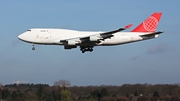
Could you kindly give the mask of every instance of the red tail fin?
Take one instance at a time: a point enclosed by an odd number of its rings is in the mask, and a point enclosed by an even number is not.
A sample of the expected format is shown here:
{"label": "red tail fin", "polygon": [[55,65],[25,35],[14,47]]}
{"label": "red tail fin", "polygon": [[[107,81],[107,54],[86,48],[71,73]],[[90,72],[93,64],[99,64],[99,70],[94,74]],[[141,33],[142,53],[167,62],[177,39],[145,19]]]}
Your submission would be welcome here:
{"label": "red tail fin", "polygon": [[161,17],[162,13],[160,12],[156,12],[154,13],[148,18],[133,30],[131,31],[134,32],[155,32]]}

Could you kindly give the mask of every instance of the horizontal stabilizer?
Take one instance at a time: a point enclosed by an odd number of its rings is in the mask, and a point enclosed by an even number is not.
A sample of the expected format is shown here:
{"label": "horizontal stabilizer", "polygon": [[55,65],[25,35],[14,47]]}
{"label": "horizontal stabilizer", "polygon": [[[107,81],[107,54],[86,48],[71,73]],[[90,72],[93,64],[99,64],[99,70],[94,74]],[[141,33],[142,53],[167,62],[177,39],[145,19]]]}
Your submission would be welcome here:
{"label": "horizontal stabilizer", "polygon": [[158,35],[164,32],[162,31],[157,31],[159,32],[155,32],[143,35],[139,35],[142,37],[149,37],[153,35]]}

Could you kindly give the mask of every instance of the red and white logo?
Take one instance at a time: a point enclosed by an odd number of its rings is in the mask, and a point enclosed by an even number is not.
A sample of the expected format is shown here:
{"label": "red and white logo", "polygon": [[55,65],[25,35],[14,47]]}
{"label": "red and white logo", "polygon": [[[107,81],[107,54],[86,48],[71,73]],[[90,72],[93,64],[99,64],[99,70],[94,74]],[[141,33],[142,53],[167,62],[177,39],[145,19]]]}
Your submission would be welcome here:
{"label": "red and white logo", "polygon": [[143,22],[143,25],[144,29],[145,29],[150,32],[154,32],[155,31],[158,24],[158,20],[154,17],[152,16],[150,17]]}

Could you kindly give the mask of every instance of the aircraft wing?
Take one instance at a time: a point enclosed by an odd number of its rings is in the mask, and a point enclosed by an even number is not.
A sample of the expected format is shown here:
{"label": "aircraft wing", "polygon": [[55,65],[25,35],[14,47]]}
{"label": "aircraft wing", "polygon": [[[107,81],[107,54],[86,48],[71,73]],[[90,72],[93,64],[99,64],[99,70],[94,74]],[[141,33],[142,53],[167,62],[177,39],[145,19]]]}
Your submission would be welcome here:
{"label": "aircraft wing", "polygon": [[114,35],[113,34],[124,30],[129,28],[133,25],[131,24],[128,25],[122,28],[119,28],[119,29],[107,32],[101,33],[96,34],[84,37],[79,37],[68,39],[60,40],[60,42],[65,43],[68,45],[77,45],[83,43],[99,43],[100,41],[101,40],[102,40],[113,37]]}
{"label": "aircraft wing", "polygon": [[131,24],[128,25],[123,28],[120,28],[116,30],[111,31],[99,34],[102,35],[111,35],[118,32],[122,31],[131,27],[133,25]]}

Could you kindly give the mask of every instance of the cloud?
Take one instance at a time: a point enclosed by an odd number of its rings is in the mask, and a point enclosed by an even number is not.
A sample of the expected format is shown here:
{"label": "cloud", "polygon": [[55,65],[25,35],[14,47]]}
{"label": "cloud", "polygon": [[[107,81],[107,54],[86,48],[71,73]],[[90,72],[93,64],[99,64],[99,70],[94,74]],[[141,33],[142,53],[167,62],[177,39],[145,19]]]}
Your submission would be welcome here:
{"label": "cloud", "polygon": [[14,46],[18,44],[19,42],[19,40],[12,40],[12,45]]}
{"label": "cloud", "polygon": [[165,52],[171,50],[169,46],[167,44],[163,43],[153,46],[149,47],[149,50],[148,48],[147,53],[152,54],[160,53]]}
{"label": "cloud", "polygon": [[134,56],[129,59],[135,61],[139,58],[139,57],[140,56]]}

